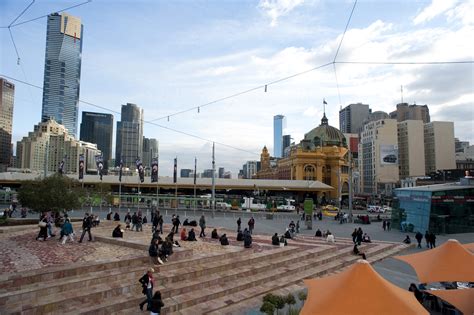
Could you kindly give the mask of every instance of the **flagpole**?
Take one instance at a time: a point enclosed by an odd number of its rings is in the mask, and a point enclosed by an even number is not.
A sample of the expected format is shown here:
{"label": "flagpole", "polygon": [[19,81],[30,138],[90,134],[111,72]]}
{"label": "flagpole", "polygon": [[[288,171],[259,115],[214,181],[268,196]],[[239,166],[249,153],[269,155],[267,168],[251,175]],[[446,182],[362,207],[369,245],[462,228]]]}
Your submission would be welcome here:
{"label": "flagpole", "polygon": [[197,159],[195,156],[194,176],[194,212],[196,209],[196,202],[197,204],[196,195],[196,179],[197,173],[196,175],[197,163]]}
{"label": "flagpole", "polygon": [[176,156],[174,163],[174,175],[175,193],[175,212],[177,213],[178,208],[177,191],[177,158]]}
{"label": "flagpole", "polygon": [[159,207],[159,155],[157,155],[157,179],[156,184],[157,182],[156,190],[157,204],[156,208],[158,211]]}
{"label": "flagpole", "polygon": [[215,205],[215,144],[213,141],[212,154],[212,216],[214,219]]}

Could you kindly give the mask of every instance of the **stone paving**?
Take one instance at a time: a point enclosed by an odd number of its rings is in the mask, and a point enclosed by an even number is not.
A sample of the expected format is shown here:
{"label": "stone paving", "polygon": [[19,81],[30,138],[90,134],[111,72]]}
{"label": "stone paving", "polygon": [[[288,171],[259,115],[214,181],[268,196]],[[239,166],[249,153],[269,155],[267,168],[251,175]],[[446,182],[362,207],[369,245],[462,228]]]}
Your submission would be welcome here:
{"label": "stone paving", "polygon": [[[58,240],[58,236],[49,239],[45,241],[35,241],[38,231],[32,232],[29,226],[26,230],[0,234],[0,251],[2,254],[0,257],[0,274],[7,273],[11,273],[42,268],[55,265],[60,265],[77,262],[112,260],[117,260],[126,258],[139,257],[145,255],[142,251],[114,245],[106,244],[99,242],[89,242],[86,235],[84,242],[80,244],[77,241],[80,235],[75,237],[75,242],[72,243],[68,240],[64,246]],[[80,230],[76,228],[76,234]]]}

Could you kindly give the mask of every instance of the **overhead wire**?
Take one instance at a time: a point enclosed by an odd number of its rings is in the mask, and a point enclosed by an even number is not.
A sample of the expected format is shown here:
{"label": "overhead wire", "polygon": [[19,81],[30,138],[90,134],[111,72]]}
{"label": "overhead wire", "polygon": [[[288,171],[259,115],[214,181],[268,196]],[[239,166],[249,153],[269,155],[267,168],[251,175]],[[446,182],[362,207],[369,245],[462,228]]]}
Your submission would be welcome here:
{"label": "overhead wire", "polygon": [[16,22],[30,7],[34,4],[35,0],[32,0],[32,1],[17,17],[8,25],[9,29],[15,21]]}
{"label": "overhead wire", "polygon": [[[254,152],[236,147],[225,143],[209,139],[193,134],[176,129],[169,127],[147,120],[143,120],[143,122],[152,125],[174,132],[208,142],[213,142],[219,145],[250,154],[255,155],[259,155],[259,153]],[[97,108],[116,114],[121,115],[121,112],[99,105],[94,103],[79,99],[78,102]],[[7,78],[7,79],[39,89],[43,90],[43,87],[6,75],[0,74],[0,76]]]}
{"label": "overhead wire", "polygon": [[[0,27],[1,28],[15,27],[41,19],[46,17],[50,14],[45,14],[47,15],[44,15],[34,18],[21,22],[14,24],[12,24],[8,26],[4,26]],[[57,13],[64,12],[64,11],[72,9],[89,3],[93,1],[92,0],[88,0],[86,1],[72,6],[56,11],[53,12]]]}
{"label": "overhead wire", "polygon": [[357,3],[357,0],[355,0],[350,14],[348,19],[343,33],[337,49],[334,57],[333,62],[336,62],[337,57],[343,41],[349,25],[354,11]]}

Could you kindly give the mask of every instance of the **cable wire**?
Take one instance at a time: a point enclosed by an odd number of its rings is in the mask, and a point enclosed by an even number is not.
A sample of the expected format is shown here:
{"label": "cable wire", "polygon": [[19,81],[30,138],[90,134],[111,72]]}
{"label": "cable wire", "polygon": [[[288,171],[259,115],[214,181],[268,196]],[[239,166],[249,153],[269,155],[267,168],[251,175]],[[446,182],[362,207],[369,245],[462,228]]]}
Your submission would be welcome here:
{"label": "cable wire", "polygon": [[466,61],[438,61],[416,62],[406,62],[402,61],[396,62],[392,62],[360,61],[337,61],[334,63],[339,64],[352,64],[371,65],[369,64],[376,65],[430,65],[451,64],[470,64],[474,63],[474,61],[472,60],[468,61],[464,60]]}
{"label": "cable wire", "polygon": [[17,17],[8,25],[9,29],[15,21],[16,22],[30,7],[34,4],[35,0],[32,0],[32,1]]}
{"label": "cable wire", "polygon": [[194,106],[184,110],[168,115],[163,116],[149,121],[151,122],[156,121],[164,119],[169,119],[171,117],[187,112],[196,110],[200,111],[200,109],[206,106],[210,105],[239,96],[245,94],[249,93],[253,91],[258,90],[263,88],[266,92],[268,86],[276,84],[307,73],[320,69],[333,64],[333,62],[331,62],[297,73],[293,74],[289,76],[272,81],[240,92],[235,93],[231,95],[214,100],[200,105]]}
{"label": "cable wire", "polygon": [[342,36],[341,41],[340,41],[334,57],[333,62],[335,62],[339,52],[341,46],[348,28],[349,25],[354,11],[357,3],[357,0],[355,0],[349,17],[346,24],[345,29]]}
{"label": "cable wire", "polygon": [[[24,24],[32,22],[43,18],[48,16],[50,14],[46,14],[32,19],[7,26],[3,26],[0,28],[7,28],[19,26]],[[88,3],[92,2],[92,0],[88,0],[86,1],[81,3],[65,8],[58,11],[53,11],[56,13],[64,12],[64,11],[78,7]]]}
{"label": "cable wire", "polygon": [[333,63],[333,67],[337,89],[339,101],[339,105],[342,106],[342,104],[340,90],[338,82],[338,80],[336,68],[336,63]]}
{"label": "cable wire", "polygon": [[[217,141],[205,138],[197,135],[182,131],[155,123],[151,121],[143,120],[143,122],[148,124],[162,128],[170,131],[184,135],[208,142],[213,142],[222,146],[243,152],[258,156],[259,153],[254,152],[243,149],[230,145]],[[93,103],[83,100],[79,99],[78,101],[84,104],[104,110],[116,114],[121,115],[121,112]],[[43,88],[40,86],[15,78],[6,75],[0,74],[2,76],[10,80],[18,82],[27,85],[31,87],[37,88],[42,90]]]}

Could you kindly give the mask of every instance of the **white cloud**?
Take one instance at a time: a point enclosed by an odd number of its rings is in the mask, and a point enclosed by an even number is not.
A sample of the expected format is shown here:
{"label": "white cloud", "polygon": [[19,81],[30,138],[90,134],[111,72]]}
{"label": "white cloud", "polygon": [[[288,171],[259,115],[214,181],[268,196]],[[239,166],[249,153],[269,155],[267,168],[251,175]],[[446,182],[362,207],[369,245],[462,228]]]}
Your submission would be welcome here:
{"label": "white cloud", "polygon": [[432,0],[432,3],[428,6],[420,13],[414,18],[413,23],[416,25],[420,24],[425,23],[440,15],[444,13],[450,9],[455,6],[458,0]]}
{"label": "white cloud", "polygon": [[259,8],[263,9],[266,13],[271,19],[270,25],[273,27],[277,25],[279,17],[286,15],[290,12],[296,7],[303,4],[304,0],[261,0],[258,6]]}

